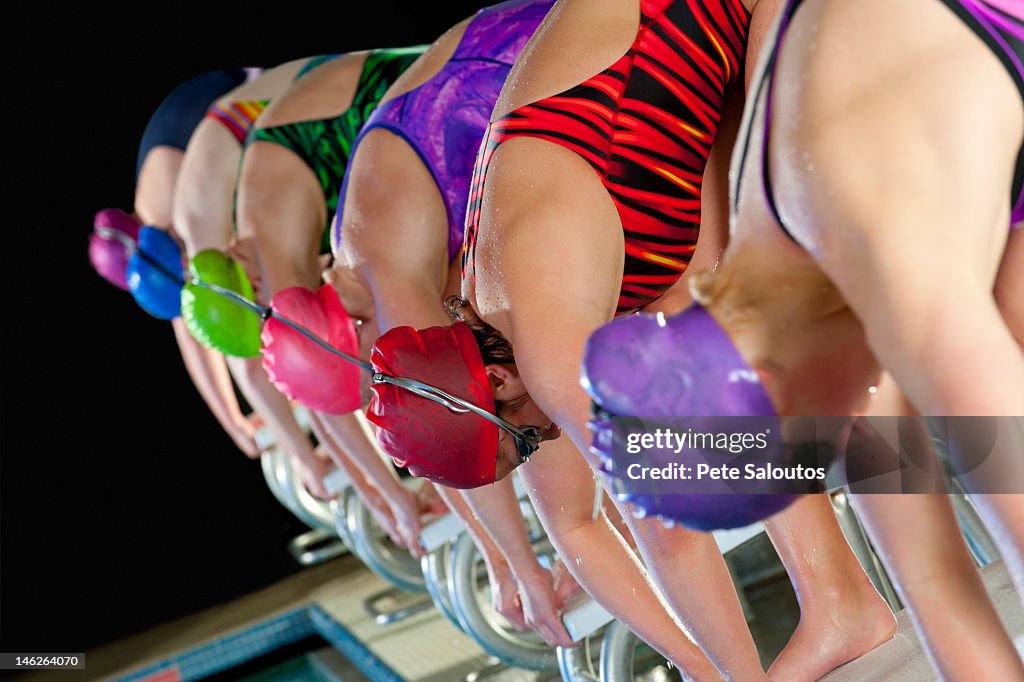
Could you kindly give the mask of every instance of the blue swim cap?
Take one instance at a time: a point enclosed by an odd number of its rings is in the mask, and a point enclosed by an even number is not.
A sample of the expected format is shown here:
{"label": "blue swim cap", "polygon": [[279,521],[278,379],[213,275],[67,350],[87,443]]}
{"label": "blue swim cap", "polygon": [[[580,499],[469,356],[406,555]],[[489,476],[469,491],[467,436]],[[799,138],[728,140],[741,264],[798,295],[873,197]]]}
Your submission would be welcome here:
{"label": "blue swim cap", "polygon": [[181,294],[184,278],[180,249],[172,237],[166,232],[157,228],[146,226],[140,230],[138,248],[129,260],[127,271],[127,278],[129,289],[138,304],[150,314],[160,319],[172,319],[180,315],[181,301]]}

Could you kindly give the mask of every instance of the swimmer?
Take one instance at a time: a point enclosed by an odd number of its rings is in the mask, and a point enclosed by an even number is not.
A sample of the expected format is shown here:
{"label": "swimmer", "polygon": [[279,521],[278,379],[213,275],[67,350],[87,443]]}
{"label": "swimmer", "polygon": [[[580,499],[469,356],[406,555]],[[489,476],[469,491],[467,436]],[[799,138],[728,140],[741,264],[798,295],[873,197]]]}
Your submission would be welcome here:
{"label": "swimmer", "polygon": [[[441,304],[446,295],[459,292],[459,257],[474,160],[495,102],[513,62],[552,5],[551,0],[517,0],[487,7],[442,35],[390,91],[357,140],[341,194],[334,232],[336,262],[328,277],[349,315],[359,321],[359,356],[368,360],[370,347],[382,332],[405,325],[426,326],[448,321]],[[496,609],[520,628],[533,627],[550,645],[573,645],[558,616],[568,589],[560,591],[553,575],[540,565],[529,541],[510,480],[481,492],[496,497],[504,512],[499,521],[509,527],[509,541],[498,545],[476,519],[471,502],[449,488],[465,488],[478,472],[464,468],[458,456],[419,456],[407,450],[390,455],[417,476],[430,469],[449,508],[463,520],[488,564]],[[369,399],[365,374],[361,403]]]}
{"label": "swimmer", "polygon": [[[265,109],[247,139],[238,178],[236,232],[229,253],[240,263],[253,283],[257,301],[266,305],[282,290],[298,287],[315,290],[331,258],[329,229],[352,146],[365,122],[387,90],[426,48],[422,47],[384,49],[340,55],[303,69],[305,73]],[[393,468],[384,462],[367,427],[355,413],[337,415],[331,405],[306,405],[326,411],[318,421],[338,446],[329,449],[335,464],[347,472],[360,497],[396,543],[420,555],[419,537],[423,507],[416,494],[403,486]],[[230,361],[244,364],[246,374],[267,384],[266,374],[258,359]],[[274,388],[276,402],[285,398]]]}
{"label": "swimmer", "polygon": [[[212,106],[188,144],[174,201],[174,217],[184,243],[190,269],[199,279],[224,284],[231,281],[239,288],[254,285],[260,291],[259,272],[250,266],[251,284],[233,262],[249,265],[250,250],[236,234],[236,198],[244,144],[265,110],[294,85],[316,76],[316,71],[329,68],[339,55],[326,55],[292,60],[266,72],[257,79],[226,94]],[[302,482],[315,498],[329,499],[323,480],[333,467],[330,459],[319,456],[294,418],[289,401],[268,380],[259,360],[259,323],[251,313],[230,301],[187,284],[182,295],[182,310],[190,331],[204,346],[224,352],[229,369],[251,404],[264,418],[273,435],[292,458]]]}
{"label": "swimmer", "polygon": [[[413,361],[416,345],[430,339],[430,369],[442,388],[455,387],[504,421],[499,430],[479,416],[460,414],[385,386],[376,388],[383,437],[402,443],[401,421],[415,414],[429,429],[432,419],[445,426],[435,433],[449,447],[471,451],[493,480],[530,458],[522,473],[544,526],[570,569],[594,598],[694,678],[732,677],[756,679],[765,675],[721,554],[711,536],[624,515],[648,569],[644,569],[605,513],[593,518],[594,475],[581,453],[589,449],[589,400],[577,382],[586,337],[607,320],[656,304],[673,311],[689,302],[681,278],[688,267],[714,264],[725,240],[727,159],[739,109],[723,119],[729,91],[742,92],[747,33],[756,46],[776,10],[771,2],[633,2],[590,0],[556,5],[513,70],[499,100],[476,169],[467,220],[462,300],[451,306],[458,323],[443,330],[396,330],[377,341],[378,362],[403,376],[419,379],[425,363]],[[801,596],[804,620],[818,623],[839,607],[851,609],[848,621],[827,635],[828,645],[806,659],[806,677],[817,677],[890,637],[895,621],[846,544],[827,500],[814,499],[796,504],[772,534]],[[470,447],[454,444],[459,438],[476,440]],[[452,348],[446,359],[440,350],[445,342]]]}
{"label": "swimmer", "polygon": [[[1018,3],[995,0],[796,0],[785,3],[778,32],[771,35],[748,102],[745,126],[733,160],[733,234],[719,267],[692,282],[698,303],[665,328],[700,318],[718,330],[712,335],[683,337],[690,356],[719,356],[722,339],[754,374],[778,415],[924,414],[951,416],[1024,415],[1024,354],[1021,349],[1024,239],[1019,228],[1024,220],[1022,145],[1024,138],[1024,16]],[[1022,679],[1024,666],[987,595],[958,529],[947,495],[853,496],[941,677],[948,679]],[[994,534],[1019,592],[1024,594],[1024,505],[1019,494],[979,496],[979,505]],[[770,673],[780,679],[797,679],[821,636],[802,625]],[[639,371],[686,372],[665,358]],[[1003,463],[1006,477],[1020,477],[1018,456]],[[695,394],[717,389],[693,383]]]}
{"label": "swimmer", "polygon": [[[258,76],[260,69],[230,69],[207,73],[182,83],[165,98],[152,115],[144,131],[137,154],[135,196],[133,214],[112,208],[104,209],[97,214],[89,247],[89,259],[99,274],[117,287],[128,290],[127,272],[130,258],[137,248],[140,228],[144,225],[173,232],[172,202],[189,138],[202,120],[209,106],[228,91]],[[241,412],[224,362],[218,355],[200,346],[189,336],[181,319],[174,314],[172,328],[188,373],[214,416],[239,449],[252,458],[259,454],[254,439],[255,427]]]}

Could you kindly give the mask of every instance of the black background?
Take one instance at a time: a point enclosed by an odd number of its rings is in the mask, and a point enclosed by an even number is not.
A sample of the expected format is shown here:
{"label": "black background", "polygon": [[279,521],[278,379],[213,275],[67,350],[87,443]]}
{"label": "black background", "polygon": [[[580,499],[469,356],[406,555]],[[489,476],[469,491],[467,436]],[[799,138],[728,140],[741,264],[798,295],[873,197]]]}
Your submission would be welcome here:
{"label": "black background", "polygon": [[[94,212],[105,206],[132,207],[136,146],[150,114],[168,92],[186,78],[214,68],[274,64],[303,56],[428,42],[487,2],[371,2],[285,3],[274,6],[211,3],[203,6],[140,3],[131,10],[94,10],[76,16],[54,6],[27,8],[37,16],[4,23],[26,48],[6,58],[3,251],[3,293],[0,326],[0,651],[79,651],[257,589],[300,569],[284,548],[288,539],[304,529],[268,492],[258,466],[233,448],[189,381],[167,323],[148,317],[127,294],[109,285],[91,270],[86,249]],[[210,17],[213,7],[228,14]]]}

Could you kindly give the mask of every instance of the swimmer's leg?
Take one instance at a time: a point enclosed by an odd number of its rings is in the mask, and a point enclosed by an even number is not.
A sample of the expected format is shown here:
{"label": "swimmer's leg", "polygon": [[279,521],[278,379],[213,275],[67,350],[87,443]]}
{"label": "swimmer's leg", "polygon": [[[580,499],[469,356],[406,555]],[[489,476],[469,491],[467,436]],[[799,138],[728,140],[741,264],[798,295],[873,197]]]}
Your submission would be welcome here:
{"label": "swimmer's leg", "polygon": [[896,621],[886,602],[878,593],[850,548],[839,526],[827,494],[804,496],[787,509],[765,521],[765,526],[792,581],[800,607],[800,621],[796,630],[769,670],[769,678],[780,680],[816,680],[842,664],[860,657],[891,638],[895,632]]}
{"label": "swimmer's leg", "polygon": [[[806,74],[804,79],[781,79],[775,94],[770,166],[777,202],[791,232],[809,250],[863,323],[872,351],[919,411],[947,415],[1024,414],[1024,359],[996,306],[991,292],[1009,221],[1008,190],[1024,127],[1019,97],[1008,74],[991,53],[943,4],[920,0],[837,2],[807,1],[795,17],[779,57],[779,71]],[[905,495],[860,500],[865,520],[915,618],[915,622],[942,674],[949,678],[1013,679],[1024,677],[1024,668],[958,536],[947,498]]]}

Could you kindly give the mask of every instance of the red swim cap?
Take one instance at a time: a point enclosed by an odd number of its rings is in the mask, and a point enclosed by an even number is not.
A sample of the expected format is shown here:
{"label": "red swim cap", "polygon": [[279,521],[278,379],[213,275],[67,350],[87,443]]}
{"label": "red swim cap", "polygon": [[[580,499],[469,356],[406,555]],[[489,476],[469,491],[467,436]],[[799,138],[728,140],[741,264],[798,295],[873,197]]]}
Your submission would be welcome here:
{"label": "red swim cap", "polygon": [[[476,414],[454,412],[443,405],[396,386],[384,383],[375,383],[372,388],[374,394],[366,413],[368,420],[379,427],[378,440],[383,450],[393,457],[397,465],[407,467],[414,476],[426,478],[448,487],[466,489],[495,482],[499,427]],[[377,372],[416,380],[434,386],[492,413],[495,409],[494,399],[482,357],[471,329],[464,323],[458,322],[448,327],[435,327],[419,330],[406,326],[392,329],[377,340],[371,351],[371,362]]]}

